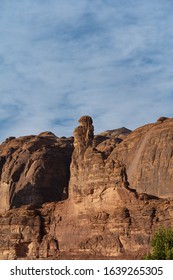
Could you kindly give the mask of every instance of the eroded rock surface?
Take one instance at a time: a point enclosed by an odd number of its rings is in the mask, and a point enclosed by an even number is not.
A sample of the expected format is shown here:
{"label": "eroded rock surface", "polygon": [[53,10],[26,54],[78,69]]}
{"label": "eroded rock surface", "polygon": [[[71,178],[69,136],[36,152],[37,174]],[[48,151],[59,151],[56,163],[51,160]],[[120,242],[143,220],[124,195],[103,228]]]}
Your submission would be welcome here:
{"label": "eroded rock surface", "polygon": [[[66,139],[57,137],[47,132],[39,135],[15,139],[11,138],[0,146],[1,158],[0,162],[1,178],[1,210],[6,209],[0,218],[0,259],[50,259],[73,258],[78,259],[97,258],[141,258],[148,249],[152,235],[160,225],[173,226],[173,202],[172,159],[173,119],[162,118],[155,123],[144,126],[132,132],[125,130],[113,131],[94,136],[93,120],[88,116],[83,116],[79,121],[79,125],[74,132],[74,150],[72,155],[73,145],[73,138]],[[33,193],[32,188],[27,190],[26,196],[24,187],[28,182],[39,192]],[[71,164],[69,178],[69,165],[71,160]],[[69,187],[67,182],[70,177]],[[8,210],[14,206],[17,208]]]}
{"label": "eroded rock surface", "polygon": [[156,123],[146,125],[135,130],[112,152],[111,157],[113,159],[117,159],[117,158],[125,164],[127,173],[128,180],[131,186],[137,190],[138,192],[142,192],[164,198],[173,198],[173,119],[169,118],[161,117],[161,121],[157,121]]}
{"label": "eroded rock surface", "polygon": [[45,202],[52,201],[59,201],[68,197],[69,168],[73,149],[73,139],[65,139],[57,138],[53,133],[45,132],[37,136],[29,136],[17,138],[10,138],[0,145],[0,212],[2,213],[11,208],[29,204],[34,204],[38,206]]}

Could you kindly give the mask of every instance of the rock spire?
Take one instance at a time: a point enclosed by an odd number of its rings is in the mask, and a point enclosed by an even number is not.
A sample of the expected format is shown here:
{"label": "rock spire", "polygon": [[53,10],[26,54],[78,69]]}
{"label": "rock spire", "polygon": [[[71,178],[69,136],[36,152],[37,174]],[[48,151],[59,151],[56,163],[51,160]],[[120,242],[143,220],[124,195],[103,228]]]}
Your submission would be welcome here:
{"label": "rock spire", "polygon": [[80,125],[74,130],[74,143],[75,151],[76,151],[78,155],[82,155],[86,149],[90,146],[92,146],[92,142],[94,137],[94,132],[93,121],[91,117],[89,116],[82,116],[78,121]]}

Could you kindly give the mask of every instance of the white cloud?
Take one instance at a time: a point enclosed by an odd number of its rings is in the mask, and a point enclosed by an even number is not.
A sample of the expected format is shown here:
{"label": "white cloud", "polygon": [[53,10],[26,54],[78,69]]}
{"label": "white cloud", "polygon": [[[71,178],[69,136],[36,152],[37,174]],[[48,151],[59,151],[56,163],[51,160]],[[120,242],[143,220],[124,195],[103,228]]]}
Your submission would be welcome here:
{"label": "white cloud", "polygon": [[173,34],[172,27],[173,21],[171,12],[173,7],[173,3],[168,0],[141,0],[117,1],[109,0],[105,1],[73,0],[61,1],[27,0],[1,1],[0,14],[0,114],[0,122],[1,140],[11,135],[35,134],[45,130],[50,130],[59,135],[71,135],[76,124],[76,120],[83,114],[89,114],[94,117],[97,131],[126,126],[132,129],[147,122],[153,121],[161,115],[171,116],[172,110],[171,106],[173,82],[172,60],[173,54]]}

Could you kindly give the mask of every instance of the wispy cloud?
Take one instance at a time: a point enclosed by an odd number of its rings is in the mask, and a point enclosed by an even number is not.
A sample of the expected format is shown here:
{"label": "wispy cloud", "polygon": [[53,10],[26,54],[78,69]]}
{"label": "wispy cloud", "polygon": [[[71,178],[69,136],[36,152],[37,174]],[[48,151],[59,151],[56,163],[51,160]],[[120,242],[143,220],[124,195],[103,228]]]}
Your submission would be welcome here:
{"label": "wispy cloud", "polygon": [[161,115],[171,116],[172,112],[173,90],[173,72],[172,68],[173,48],[173,20],[172,16],[173,2],[168,0],[124,0],[120,1],[108,0],[97,0],[93,1],[85,0],[52,0],[48,1],[42,0],[5,0],[0,3],[0,126],[0,140],[12,135],[36,134],[45,130],[50,130],[59,136],[64,135],[72,135],[77,119],[84,114],[89,114],[94,117],[96,132],[122,126],[126,126],[132,129],[147,122],[155,121]]}

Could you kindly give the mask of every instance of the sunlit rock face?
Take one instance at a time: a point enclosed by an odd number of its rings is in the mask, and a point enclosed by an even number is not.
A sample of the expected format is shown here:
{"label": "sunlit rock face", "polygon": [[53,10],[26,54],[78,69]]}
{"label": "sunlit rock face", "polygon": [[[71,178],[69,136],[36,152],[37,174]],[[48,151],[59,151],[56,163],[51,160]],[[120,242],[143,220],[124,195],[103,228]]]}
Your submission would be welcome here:
{"label": "sunlit rock face", "polygon": [[143,126],[132,132],[125,128],[105,132],[98,135],[94,135],[93,119],[89,116],[84,116],[79,119],[79,125],[74,131],[74,138],[58,138],[50,132],[44,132],[37,136],[29,136],[18,138],[9,138],[0,147],[0,172],[1,176],[0,195],[0,208],[1,212],[0,221],[0,259],[49,259],[74,258],[78,259],[119,258],[123,259],[130,258],[141,258],[149,248],[151,237],[159,225],[173,226],[173,187],[172,172],[173,166],[172,159],[173,119],[162,117],[156,123]]}
{"label": "sunlit rock face", "polygon": [[139,192],[144,192],[148,194],[157,196],[163,198],[173,198],[173,118],[160,117],[156,123],[146,125],[137,129],[130,134],[117,148],[115,148],[111,155],[112,160],[117,158],[125,164],[129,184]]}

